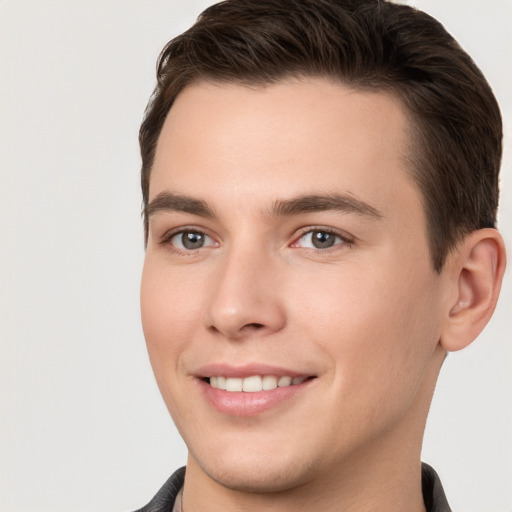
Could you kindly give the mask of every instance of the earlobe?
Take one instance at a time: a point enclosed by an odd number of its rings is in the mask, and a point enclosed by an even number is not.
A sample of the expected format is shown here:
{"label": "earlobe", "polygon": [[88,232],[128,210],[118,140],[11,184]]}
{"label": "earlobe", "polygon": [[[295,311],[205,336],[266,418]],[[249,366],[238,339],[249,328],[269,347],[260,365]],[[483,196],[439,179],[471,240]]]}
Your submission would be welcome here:
{"label": "earlobe", "polygon": [[450,305],[440,342],[444,349],[448,351],[456,351],[466,347],[479,335],[493,314],[498,299],[506,263],[504,243],[500,233],[494,229],[486,228],[470,233],[458,247],[451,258],[451,271],[456,273],[454,284],[456,288],[454,295],[455,299]]}

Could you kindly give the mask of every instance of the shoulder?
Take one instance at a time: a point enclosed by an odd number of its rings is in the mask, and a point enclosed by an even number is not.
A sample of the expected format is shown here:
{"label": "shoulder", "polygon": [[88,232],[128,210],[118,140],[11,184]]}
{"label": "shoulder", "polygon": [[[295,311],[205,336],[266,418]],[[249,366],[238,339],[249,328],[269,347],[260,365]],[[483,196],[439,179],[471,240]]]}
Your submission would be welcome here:
{"label": "shoulder", "polygon": [[422,489],[425,505],[427,512],[451,512],[451,509],[449,505],[439,477],[433,468],[427,464],[422,463]]}
{"label": "shoulder", "polygon": [[143,507],[133,512],[171,512],[178,494],[183,485],[185,474],[185,467],[182,467],[172,474],[149,503]]}

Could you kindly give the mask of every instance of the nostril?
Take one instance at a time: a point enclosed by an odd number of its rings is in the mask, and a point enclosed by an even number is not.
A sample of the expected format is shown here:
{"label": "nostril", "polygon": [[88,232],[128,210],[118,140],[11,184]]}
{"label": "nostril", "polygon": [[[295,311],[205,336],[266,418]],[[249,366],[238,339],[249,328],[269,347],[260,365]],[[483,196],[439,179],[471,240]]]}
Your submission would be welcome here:
{"label": "nostril", "polygon": [[244,328],[249,329],[253,329],[255,330],[260,329],[264,327],[264,325],[259,323],[249,323],[244,326]]}
{"label": "nostril", "polygon": [[[233,337],[237,337],[243,333],[249,333],[252,331],[258,331],[264,329],[266,325],[259,323],[248,323],[244,325],[240,329],[233,333]],[[226,329],[220,329],[214,325],[210,325],[208,328],[209,331],[215,334],[220,334],[224,333],[229,335],[228,330]]]}

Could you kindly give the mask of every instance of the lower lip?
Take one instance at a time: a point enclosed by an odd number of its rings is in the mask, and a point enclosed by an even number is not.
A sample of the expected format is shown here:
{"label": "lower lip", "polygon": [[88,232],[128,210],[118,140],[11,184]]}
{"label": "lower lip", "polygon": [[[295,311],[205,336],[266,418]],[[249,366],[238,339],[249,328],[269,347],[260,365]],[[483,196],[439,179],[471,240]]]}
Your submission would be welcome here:
{"label": "lower lip", "polygon": [[199,381],[202,392],[209,404],[218,411],[227,415],[245,417],[255,416],[292,400],[306,388],[310,385],[313,379],[309,379],[300,384],[292,385],[259,392],[230,392],[212,387],[206,382],[202,380]]}

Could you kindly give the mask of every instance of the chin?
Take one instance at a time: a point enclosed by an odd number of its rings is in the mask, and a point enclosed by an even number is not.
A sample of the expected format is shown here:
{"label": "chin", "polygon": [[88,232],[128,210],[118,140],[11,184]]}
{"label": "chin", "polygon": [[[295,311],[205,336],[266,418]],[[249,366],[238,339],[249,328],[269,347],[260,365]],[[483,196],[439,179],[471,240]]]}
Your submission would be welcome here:
{"label": "chin", "polygon": [[206,471],[206,474],[216,482],[224,487],[234,491],[249,493],[269,493],[284,492],[296,487],[304,483],[294,472],[287,469],[283,471],[275,471],[267,469],[262,469],[258,470],[254,469],[249,470],[236,468],[215,468],[211,471]]}
{"label": "chin", "polygon": [[233,459],[224,457],[212,463],[205,463],[199,462],[202,471],[217,483],[233,491],[253,493],[267,493],[284,492],[306,483],[315,472],[305,463],[304,459],[291,461],[278,452],[270,456],[260,457],[256,460],[240,455]]}

